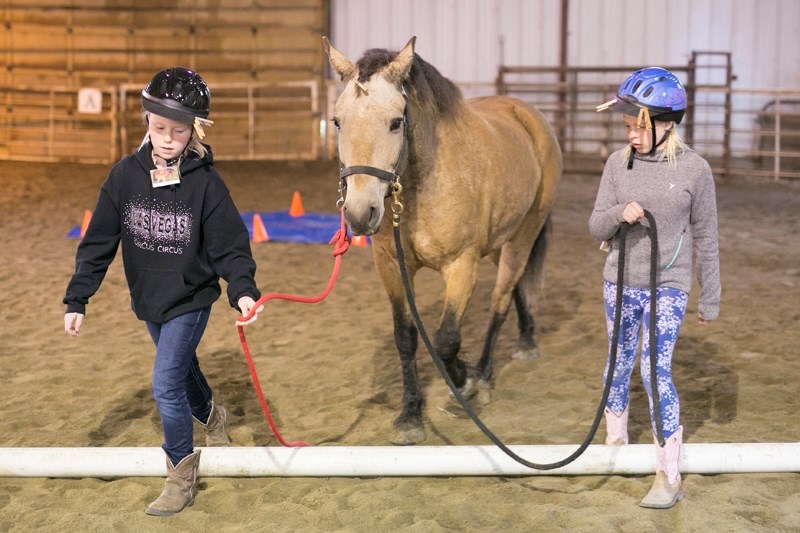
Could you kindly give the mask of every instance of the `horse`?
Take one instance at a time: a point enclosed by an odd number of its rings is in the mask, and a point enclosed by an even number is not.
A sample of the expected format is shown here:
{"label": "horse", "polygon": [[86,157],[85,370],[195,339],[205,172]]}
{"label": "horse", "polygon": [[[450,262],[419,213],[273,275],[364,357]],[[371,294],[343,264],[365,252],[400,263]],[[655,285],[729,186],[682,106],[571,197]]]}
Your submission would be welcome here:
{"label": "horse", "polygon": [[[346,85],[334,106],[332,121],[337,130],[342,214],[352,235],[370,235],[375,267],[391,305],[395,343],[400,356],[403,382],[402,409],[393,424],[392,443],[400,445],[419,444],[426,438],[423,418],[424,396],[415,361],[419,333],[409,309],[393,238],[392,223],[399,223],[402,251],[410,281],[422,266],[440,272],[444,282],[444,302],[433,344],[453,382],[465,397],[489,402],[494,347],[513,300],[518,314],[519,337],[514,359],[532,359],[539,356],[534,336],[533,299],[540,284],[554,197],[562,171],[562,153],[556,137],[542,113],[522,101],[504,95],[465,99],[457,86],[414,52],[415,36],[399,52],[371,48],[354,64],[323,36],[323,42],[330,64]],[[487,256],[499,267],[492,294],[489,323],[481,355],[473,370],[459,356],[462,318],[476,285],[479,259]],[[391,208],[393,217],[383,216]]]}

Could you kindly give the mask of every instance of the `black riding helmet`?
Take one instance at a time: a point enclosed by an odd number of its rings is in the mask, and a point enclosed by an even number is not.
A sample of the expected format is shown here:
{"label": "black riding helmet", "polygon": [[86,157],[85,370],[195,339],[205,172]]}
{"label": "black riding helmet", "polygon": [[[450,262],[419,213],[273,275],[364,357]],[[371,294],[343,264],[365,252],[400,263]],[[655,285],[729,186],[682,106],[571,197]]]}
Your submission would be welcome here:
{"label": "black riding helmet", "polygon": [[187,124],[193,124],[196,118],[204,119],[209,115],[210,107],[210,91],[206,83],[195,71],[182,67],[171,67],[158,72],[150,81],[142,92],[142,105],[144,109],[154,114]]}

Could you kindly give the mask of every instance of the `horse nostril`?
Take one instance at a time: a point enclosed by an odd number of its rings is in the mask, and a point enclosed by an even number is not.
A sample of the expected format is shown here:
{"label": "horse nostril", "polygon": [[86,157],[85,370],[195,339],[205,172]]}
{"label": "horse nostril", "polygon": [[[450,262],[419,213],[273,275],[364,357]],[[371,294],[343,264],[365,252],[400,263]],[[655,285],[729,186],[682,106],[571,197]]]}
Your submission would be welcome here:
{"label": "horse nostril", "polygon": [[371,229],[372,227],[373,233],[378,231],[381,221],[381,210],[376,207],[371,207],[369,215],[369,222],[368,224]]}

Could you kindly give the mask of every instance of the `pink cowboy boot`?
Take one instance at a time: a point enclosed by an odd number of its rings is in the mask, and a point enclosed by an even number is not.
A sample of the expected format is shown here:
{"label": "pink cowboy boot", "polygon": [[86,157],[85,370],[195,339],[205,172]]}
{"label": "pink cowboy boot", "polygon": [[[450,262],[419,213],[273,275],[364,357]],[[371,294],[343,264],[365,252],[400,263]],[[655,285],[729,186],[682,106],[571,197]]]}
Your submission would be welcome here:
{"label": "pink cowboy boot", "polygon": [[629,444],[627,429],[628,419],[628,406],[621,414],[617,415],[607,407],[605,409],[605,417],[607,434],[605,444],[615,446]]}
{"label": "pink cowboy boot", "polygon": [[673,507],[683,496],[681,477],[679,470],[680,453],[682,442],[683,427],[679,427],[666,441],[664,448],[660,447],[657,441],[655,442],[657,458],[656,476],[653,484],[649,492],[640,503],[640,507],[659,509],[667,509]]}

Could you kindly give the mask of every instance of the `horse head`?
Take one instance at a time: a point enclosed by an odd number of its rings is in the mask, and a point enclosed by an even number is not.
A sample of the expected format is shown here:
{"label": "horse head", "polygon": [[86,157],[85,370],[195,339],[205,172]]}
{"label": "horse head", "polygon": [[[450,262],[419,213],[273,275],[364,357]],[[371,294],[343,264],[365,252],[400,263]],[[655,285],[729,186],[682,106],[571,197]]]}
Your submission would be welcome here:
{"label": "horse head", "polygon": [[407,100],[403,84],[409,75],[414,58],[414,36],[399,53],[382,50],[370,50],[355,65],[323,37],[323,43],[331,65],[346,85],[335,105],[332,121],[338,131],[338,149],[342,171],[340,175],[344,198],[343,214],[354,235],[373,235],[378,231],[385,212],[384,200],[391,192],[407,164],[406,113]]}

